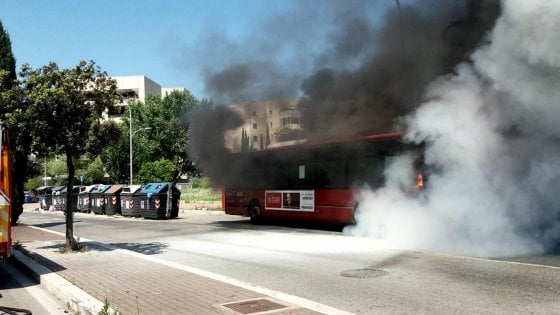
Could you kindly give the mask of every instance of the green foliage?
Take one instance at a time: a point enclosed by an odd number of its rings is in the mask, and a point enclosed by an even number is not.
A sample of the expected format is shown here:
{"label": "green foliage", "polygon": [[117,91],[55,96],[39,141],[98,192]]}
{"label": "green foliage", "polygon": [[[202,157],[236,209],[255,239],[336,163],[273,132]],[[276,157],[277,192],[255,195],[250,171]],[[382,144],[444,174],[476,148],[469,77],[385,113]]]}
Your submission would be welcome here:
{"label": "green foliage", "polygon": [[64,156],[59,156],[54,159],[49,160],[47,163],[47,174],[53,178],[57,177],[61,175],[67,175],[66,161],[66,157]]}
{"label": "green foliage", "polygon": [[49,152],[57,154],[64,154],[73,158],[78,158],[92,147],[87,144],[91,132],[102,128],[97,127],[103,111],[107,108],[112,107],[119,99],[116,89],[116,82],[99,69],[92,60],[89,64],[82,60],[73,69],[60,69],[56,63],[52,62],[38,69],[31,69],[27,64],[23,65],[20,75],[24,92],[28,101],[28,111],[33,124],[30,132],[34,139],[33,148],[38,152]]}
{"label": "green foliage", "polygon": [[246,152],[250,150],[250,140],[245,129],[246,128],[242,128],[241,143],[241,152]]}
{"label": "green foliage", "polygon": [[111,182],[110,178],[105,178],[105,169],[100,157],[96,157],[96,158],[92,160],[87,159],[85,160],[89,162],[84,169],[77,170],[77,174],[84,176],[84,184],[88,184],[107,183]]}
{"label": "green foliage", "polygon": [[105,298],[102,309],[98,312],[98,315],[117,315],[121,314],[119,311],[115,310],[112,312],[111,312],[109,303],[107,299]]}
{"label": "green foliage", "polygon": [[[128,117],[132,117],[132,132],[133,164],[134,181],[145,179],[144,174],[138,174],[144,163],[157,161],[164,159],[172,162],[174,168],[170,181],[175,181],[181,174],[197,172],[196,165],[187,154],[189,122],[188,117],[191,111],[200,104],[190,93],[174,91],[161,98],[151,95],[146,98],[145,103],[139,102],[130,104],[123,115],[123,132],[120,139],[113,145],[105,150],[102,154],[102,159],[112,177],[121,182],[127,182],[129,178],[130,136],[130,121]],[[140,130],[144,128],[151,128],[148,130]],[[153,179],[153,174],[147,176]]]}
{"label": "green foliage", "polygon": [[[128,136],[122,136],[116,143],[109,147],[104,150],[101,155],[101,159],[105,165],[108,173],[109,173],[111,178],[116,182],[123,183],[127,183],[129,180],[129,143]],[[136,155],[137,151],[134,151]]]}
{"label": "green foliage", "polygon": [[39,187],[43,186],[44,183],[41,176],[37,176],[29,179],[25,182],[24,187],[25,190],[30,191],[34,190]]}
{"label": "green foliage", "polygon": [[16,80],[16,61],[11,48],[11,41],[8,33],[4,30],[3,25],[0,20],[0,69],[4,70],[8,72],[8,74],[0,80],[1,81],[1,85],[7,88],[11,87],[13,81]]}
{"label": "green foliage", "polygon": [[191,182],[193,188],[209,188],[211,187],[209,178],[205,177],[194,177]]}
{"label": "green foliage", "polygon": [[173,162],[165,159],[161,159],[154,162],[147,162],[143,164],[139,172],[135,177],[135,182],[139,183],[160,182],[172,182],[175,170]]}

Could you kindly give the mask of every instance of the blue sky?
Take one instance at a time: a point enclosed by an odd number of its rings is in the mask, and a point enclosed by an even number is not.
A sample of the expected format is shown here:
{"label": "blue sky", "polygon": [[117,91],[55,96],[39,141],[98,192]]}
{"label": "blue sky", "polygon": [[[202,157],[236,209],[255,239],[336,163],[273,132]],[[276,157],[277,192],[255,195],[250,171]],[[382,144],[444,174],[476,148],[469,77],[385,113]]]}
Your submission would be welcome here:
{"label": "blue sky", "polygon": [[[63,67],[71,67],[81,60],[92,60],[111,75],[146,75],[164,87],[185,87],[198,98],[216,97],[205,89],[205,73],[219,73],[234,64],[258,63],[263,73],[257,81],[266,81],[262,78],[266,75],[286,81],[291,79],[284,74],[286,67],[295,74],[290,85],[282,86],[282,93],[288,90],[294,94],[300,79],[318,67],[334,62],[322,56],[323,52],[334,48],[328,45],[331,37],[336,35],[333,30],[338,17],[346,11],[357,16],[365,14],[359,9],[365,6],[370,7],[369,18],[375,20],[382,16],[379,4],[394,5],[392,0],[381,1],[374,4],[358,1],[228,0],[201,1],[193,0],[119,0],[76,1],[2,0],[0,4],[0,18],[12,41],[12,49],[17,61],[18,69],[25,62],[36,68],[53,61]],[[257,90],[262,87],[253,85],[239,88]],[[248,97],[246,92],[230,97]]]}

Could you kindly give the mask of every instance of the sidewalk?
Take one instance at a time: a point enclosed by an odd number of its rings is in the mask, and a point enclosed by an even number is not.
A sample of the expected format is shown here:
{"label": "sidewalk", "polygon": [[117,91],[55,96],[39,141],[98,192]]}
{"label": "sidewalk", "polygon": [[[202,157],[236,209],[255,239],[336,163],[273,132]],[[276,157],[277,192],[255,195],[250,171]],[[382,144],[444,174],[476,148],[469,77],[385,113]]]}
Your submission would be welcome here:
{"label": "sidewalk", "polygon": [[[81,244],[87,246],[88,250],[78,253],[63,254],[58,251],[64,244],[64,236],[31,226],[20,225],[12,228],[13,244],[21,244],[21,248],[12,251],[14,258],[44,286],[75,312],[81,314],[98,314],[103,305],[102,301],[107,301],[111,309],[117,310],[122,314],[258,314],[264,312],[268,314],[308,314],[331,313],[318,304],[317,308],[297,306],[310,302],[298,303],[299,298],[287,295],[272,296],[266,294],[266,290],[249,284],[234,285],[225,277],[122,249],[91,241],[82,240]],[[292,297],[286,301],[285,296]]]}

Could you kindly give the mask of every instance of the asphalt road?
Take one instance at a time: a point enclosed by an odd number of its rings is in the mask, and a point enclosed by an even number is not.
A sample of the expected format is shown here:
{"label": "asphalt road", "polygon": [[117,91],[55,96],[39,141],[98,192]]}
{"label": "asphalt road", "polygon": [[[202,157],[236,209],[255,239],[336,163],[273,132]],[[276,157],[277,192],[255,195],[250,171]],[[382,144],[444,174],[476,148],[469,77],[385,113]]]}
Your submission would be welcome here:
{"label": "asphalt road", "polygon": [[[298,296],[349,312],[365,314],[382,312],[401,313],[560,313],[560,259],[554,256],[517,258],[531,263],[460,257],[434,253],[406,251],[390,248],[383,242],[370,239],[345,236],[338,231],[321,230],[290,226],[252,225],[245,219],[233,216],[205,214],[194,212],[182,215],[178,220],[160,221],[99,216],[88,214],[77,214],[75,218],[75,236],[93,240],[227,276],[273,290]],[[64,216],[59,213],[27,213],[22,216],[20,222],[62,232],[64,231]]]}
{"label": "asphalt road", "polygon": [[[66,314],[65,310],[58,300],[57,300],[33,280],[23,274],[7,260],[0,264],[0,306],[14,308],[29,311],[35,315],[43,315]],[[0,308],[0,314],[7,314]],[[16,312],[16,314],[26,314],[22,312]]]}

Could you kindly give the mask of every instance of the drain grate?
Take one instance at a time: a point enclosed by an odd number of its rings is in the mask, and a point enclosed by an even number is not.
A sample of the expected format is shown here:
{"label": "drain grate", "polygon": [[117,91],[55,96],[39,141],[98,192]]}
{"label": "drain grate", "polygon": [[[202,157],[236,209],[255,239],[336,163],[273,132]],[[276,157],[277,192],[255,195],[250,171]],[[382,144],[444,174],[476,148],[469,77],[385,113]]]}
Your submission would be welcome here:
{"label": "drain grate", "polygon": [[248,300],[239,302],[224,304],[222,306],[241,314],[251,314],[270,311],[286,308],[287,306],[276,303],[266,299],[257,299],[253,300]]}
{"label": "drain grate", "polygon": [[388,272],[382,270],[370,268],[366,268],[362,269],[355,269],[342,271],[340,274],[341,276],[353,278],[373,278],[386,275],[387,273]]}

